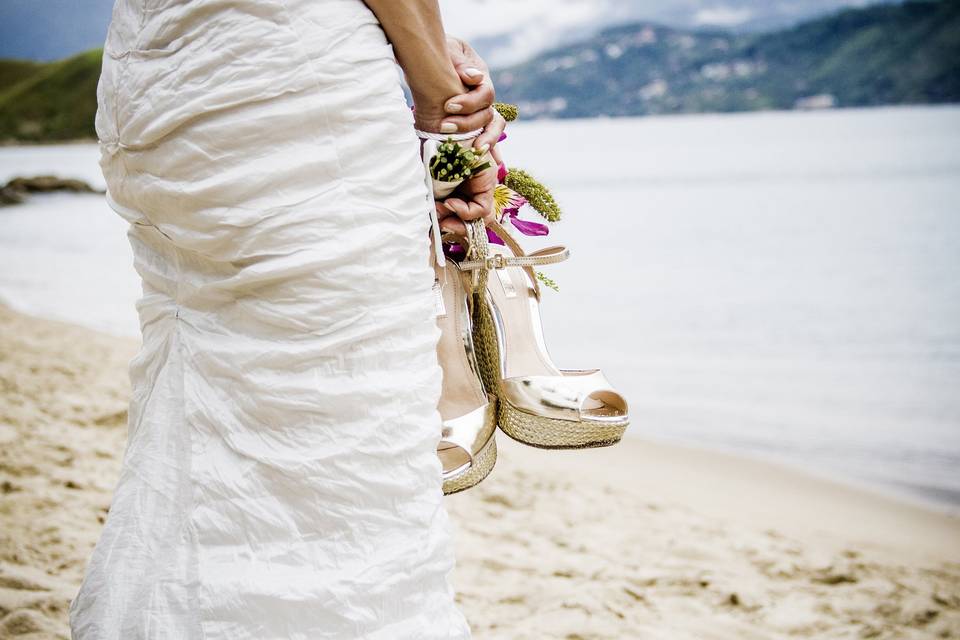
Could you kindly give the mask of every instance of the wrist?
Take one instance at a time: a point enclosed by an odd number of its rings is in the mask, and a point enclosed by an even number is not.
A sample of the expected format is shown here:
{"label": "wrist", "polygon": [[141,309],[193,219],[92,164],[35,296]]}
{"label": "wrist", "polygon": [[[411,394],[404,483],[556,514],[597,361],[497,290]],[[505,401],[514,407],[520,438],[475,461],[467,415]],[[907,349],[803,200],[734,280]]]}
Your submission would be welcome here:
{"label": "wrist", "polygon": [[414,103],[414,123],[416,128],[423,131],[434,133],[456,133],[456,127],[451,131],[443,131],[443,121],[449,114],[445,113],[443,107],[444,101],[437,102],[435,99],[428,99],[414,95],[413,99]]}
{"label": "wrist", "polygon": [[447,53],[442,51],[443,58],[429,61],[420,60],[414,65],[400,63],[415,101],[421,101],[425,104],[434,104],[439,110],[450,98],[464,93],[467,89],[463,84]]}

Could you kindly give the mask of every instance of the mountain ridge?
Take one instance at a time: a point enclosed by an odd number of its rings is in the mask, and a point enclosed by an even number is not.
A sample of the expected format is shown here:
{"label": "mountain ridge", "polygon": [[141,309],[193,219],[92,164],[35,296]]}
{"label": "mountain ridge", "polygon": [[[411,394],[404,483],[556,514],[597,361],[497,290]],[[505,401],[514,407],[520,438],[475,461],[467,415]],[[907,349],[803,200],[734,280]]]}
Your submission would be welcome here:
{"label": "mountain ridge", "polygon": [[[735,29],[767,30],[792,24],[832,11],[838,7],[869,2],[887,2],[892,0],[705,0],[558,0],[534,0],[520,4],[509,0],[440,0],[443,14],[453,34],[464,36],[496,66],[505,62],[520,62],[525,55],[538,52],[539,46],[517,48],[547,30],[549,37],[564,37],[565,44],[579,38],[578,31],[587,30],[581,35],[592,35],[604,24],[647,19],[682,28],[690,28],[707,23],[721,23]],[[115,0],[0,0],[0,56],[49,62],[69,57],[79,52],[101,46],[105,38]],[[574,24],[564,18],[565,9],[590,6],[593,12],[583,12],[582,20]],[[520,11],[522,18],[511,20],[521,5],[539,5],[540,11]],[[519,54],[506,61],[500,54],[506,50]],[[560,25],[568,25],[567,29],[555,29]]]}
{"label": "mountain ridge", "polygon": [[[496,33],[467,38],[494,68],[505,67],[524,62],[552,47],[545,43],[552,37],[557,45],[569,45],[593,36],[612,26],[642,22],[648,22],[683,30],[719,28],[738,33],[757,33],[784,29],[819,16],[828,15],[846,7],[895,2],[900,0],[674,0],[663,2],[656,0],[569,0],[551,5],[559,10],[546,12],[541,19],[520,19],[505,23],[512,28]],[[563,6],[578,3],[596,7],[594,15],[573,24],[563,16]],[[494,6],[501,6],[505,0],[487,0]],[[457,19],[451,25],[455,30],[461,20]]]}
{"label": "mountain ridge", "polygon": [[[861,9],[849,9],[772,33],[748,34],[719,29],[685,30],[647,22],[611,27],[584,41],[551,49],[522,64],[492,73],[500,100],[519,104],[525,118],[558,117],[636,116],[658,114],[960,102],[960,3],[952,0],[915,0],[900,4],[880,4]],[[0,143],[95,139],[96,88],[103,51],[97,48],[50,64],[21,60],[0,60]]]}
{"label": "mountain ridge", "polygon": [[528,61],[493,73],[499,99],[519,103],[526,117],[563,117],[630,116],[669,113],[716,112],[835,106],[960,102],[960,3],[943,0],[916,0],[904,3],[845,10],[771,33],[745,34],[716,29],[688,31],[648,22],[614,26],[583,42],[548,50]]}

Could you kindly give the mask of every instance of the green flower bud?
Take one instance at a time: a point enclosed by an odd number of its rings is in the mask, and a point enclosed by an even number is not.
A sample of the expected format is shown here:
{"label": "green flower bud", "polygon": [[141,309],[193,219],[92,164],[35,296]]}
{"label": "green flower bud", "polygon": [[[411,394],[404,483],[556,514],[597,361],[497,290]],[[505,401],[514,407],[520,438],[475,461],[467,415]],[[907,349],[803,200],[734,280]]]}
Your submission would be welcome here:
{"label": "green flower bud", "polygon": [[507,122],[511,122],[515,120],[519,117],[519,110],[517,106],[512,104],[498,102],[493,104],[493,106]]}
{"label": "green flower bud", "polygon": [[525,198],[531,206],[549,222],[557,222],[561,217],[561,210],[548,189],[541,183],[524,171],[516,168],[509,168],[504,184]]}

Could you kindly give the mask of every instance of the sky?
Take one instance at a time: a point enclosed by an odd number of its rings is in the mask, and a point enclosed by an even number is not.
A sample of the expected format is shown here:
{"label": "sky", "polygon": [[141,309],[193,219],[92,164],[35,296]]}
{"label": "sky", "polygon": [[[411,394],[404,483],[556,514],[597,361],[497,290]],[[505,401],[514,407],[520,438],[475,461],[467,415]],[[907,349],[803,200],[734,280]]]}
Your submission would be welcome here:
{"label": "sky", "polygon": [[439,0],[447,31],[473,42],[493,67],[521,61],[542,50],[588,37],[603,27],[640,20],[648,20],[685,28],[769,29],[793,24],[803,19],[853,6],[863,6],[876,0]]}
{"label": "sky", "polygon": [[[874,0],[439,0],[448,32],[470,40],[493,67],[520,61],[544,49],[588,37],[604,26],[639,20],[649,20],[682,27],[773,28],[842,7],[863,5]],[[0,56],[44,60],[58,59],[92,48],[102,46],[114,0],[0,0]]]}

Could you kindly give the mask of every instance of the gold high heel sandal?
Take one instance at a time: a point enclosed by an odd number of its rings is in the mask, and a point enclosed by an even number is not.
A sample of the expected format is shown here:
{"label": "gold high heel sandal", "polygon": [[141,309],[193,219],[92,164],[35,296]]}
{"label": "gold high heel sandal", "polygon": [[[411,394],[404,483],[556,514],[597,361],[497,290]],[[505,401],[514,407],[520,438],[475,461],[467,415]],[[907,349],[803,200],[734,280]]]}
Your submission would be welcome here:
{"label": "gold high heel sandal", "polygon": [[[443,268],[434,262],[436,276],[438,319],[441,335],[438,345],[438,359],[443,371],[442,391],[438,408],[442,419],[442,437],[437,449],[443,468],[443,490],[446,495],[474,487],[489,474],[496,462],[497,454],[495,435],[497,422],[496,414],[497,398],[487,393],[482,382],[474,345],[471,311],[475,309],[475,298],[472,293],[474,280],[479,287],[482,279],[463,272],[454,262],[447,260]],[[479,255],[473,249],[469,255]],[[485,231],[482,240],[486,241]]]}
{"label": "gold high heel sandal", "polygon": [[492,247],[493,253],[486,258],[466,260],[459,266],[466,271],[492,269],[496,275],[487,284],[488,299],[495,325],[495,336],[477,336],[477,347],[482,363],[491,359],[483,354],[498,352],[502,354],[494,366],[481,366],[481,372],[488,389],[493,389],[499,400],[499,427],[512,438],[529,445],[549,449],[606,447],[618,442],[629,424],[627,401],[612,386],[600,370],[560,370],[550,359],[544,341],[539,309],[540,289],[533,266],[557,263],[566,259],[570,253],[563,247],[551,247],[527,255],[502,225],[494,222],[489,225],[506,242],[506,248]]}

